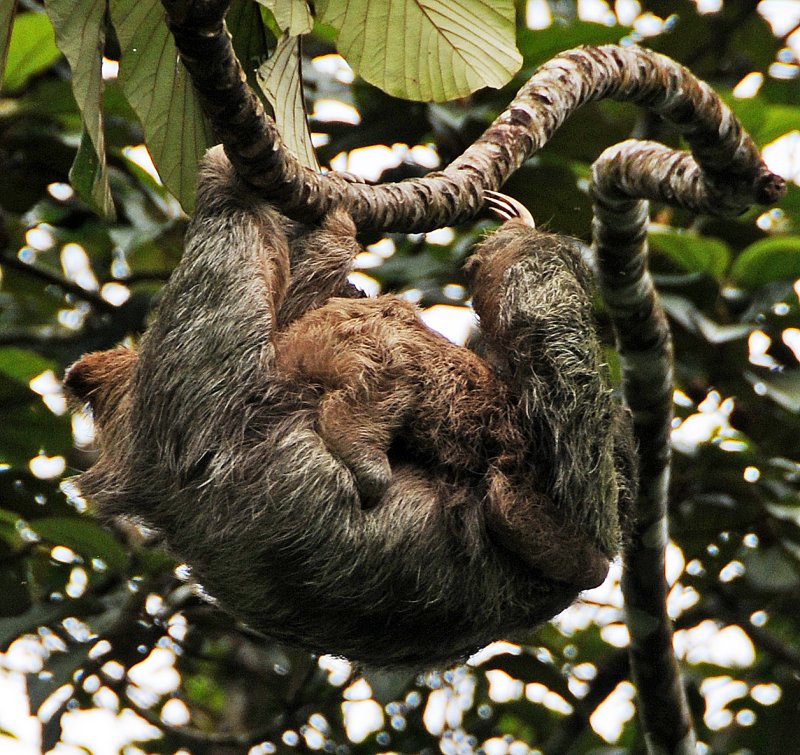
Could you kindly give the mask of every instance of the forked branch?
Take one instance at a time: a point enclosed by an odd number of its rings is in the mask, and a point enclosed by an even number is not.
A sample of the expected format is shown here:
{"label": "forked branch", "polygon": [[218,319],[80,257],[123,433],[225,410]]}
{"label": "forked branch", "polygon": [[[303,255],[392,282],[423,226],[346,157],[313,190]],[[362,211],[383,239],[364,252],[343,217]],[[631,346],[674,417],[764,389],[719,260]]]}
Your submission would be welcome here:
{"label": "forked branch", "polygon": [[[344,202],[359,227],[391,231],[422,232],[469,219],[480,209],[484,190],[497,190],[524,161],[542,147],[570,114],[587,102],[607,98],[644,105],[674,124],[686,138],[694,156],[685,158],[682,166],[698,165],[703,172],[715,214],[737,214],[753,203],[771,204],[781,196],[784,182],[764,165],[755,145],[728,108],[711,89],[674,61],[642,48],[612,46],[579,48],[563,53],[542,66],[482,136],[446,169],[420,178],[376,186],[349,183],[340,177],[322,175],[302,166],[282,142],[275,125],[247,84],[223,21],[230,0],[163,0],[178,50],[200,96],[203,107],[238,174],[270,202],[288,214],[308,220],[322,217],[331,207]],[[673,202],[688,194],[678,174],[670,183]]]}
{"label": "forked branch", "polygon": [[663,199],[699,211],[708,211],[713,191],[689,156],[656,143],[631,140],[607,149],[593,165],[591,190],[594,210],[593,239],[600,290],[613,324],[622,368],[625,400],[633,415],[640,460],[639,488],[634,529],[624,555],[622,585],[630,644],[631,670],[639,698],[638,711],[651,753],[696,753],[695,737],[681,676],[672,648],[672,625],[666,609],[667,591],[665,557],[668,535],[667,511],[671,455],[670,434],[673,411],[673,357],[670,330],[647,266],[648,199]]}

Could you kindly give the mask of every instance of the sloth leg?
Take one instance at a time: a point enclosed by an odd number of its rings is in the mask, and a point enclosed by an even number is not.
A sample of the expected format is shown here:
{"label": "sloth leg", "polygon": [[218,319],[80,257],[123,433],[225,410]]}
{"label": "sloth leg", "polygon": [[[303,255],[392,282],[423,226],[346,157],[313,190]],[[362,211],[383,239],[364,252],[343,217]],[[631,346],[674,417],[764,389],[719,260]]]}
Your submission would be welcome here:
{"label": "sloth leg", "polygon": [[[327,448],[349,468],[355,479],[362,503],[363,508],[370,508],[378,503],[391,482],[392,472],[387,454],[392,438],[395,423],[391,412],[394,402],[381,402],[349,390],[341,390],[326,394],[321,403],[319,412],[318,431]],[[380,403],[383,414],[375,414]]]}
{"label": "sloth leg", "polygon": [[494,470],[489,475],[489,480],[486,515],[490,531],[503,545],[547,578],[571,584],[582,590],[596,587],[604,581],[610,566],[609,558],[600,551],[585,534],[554,517],[555,507],[553,501],[542,493],[531,493],[513,482],[504,473]]}
{"label": "sloth leg", "polygon": [[331,297],[338,296],[354,297],[357,290],[346,281],[356,255],[362,250],[356,239],[356,228],[350,216],[344,208],[339,207],[330,212],[320,227],[305,231],[290,241],[291,274],[288,292],[278,315],[278,327],[285,327],[308,311],[324,305]]}
{"label": "sloth leg", "polygon": [[511,486],[494,479],[489,516],[494,531],[507,546],[553,578],[584,586],[600,578],[620,544],[618,465],[622,447],[615,453],[614,405],[603,373],[601,348],[595,333],[590,295],[590,276],[573,241],[535,230],[509,200],[499,214],[510,219],[480,245],[467,267],[475,306],[480,318],[488,356],[508,382],[510,394],[518,409],[519,422],[531,471],[513,472]]}

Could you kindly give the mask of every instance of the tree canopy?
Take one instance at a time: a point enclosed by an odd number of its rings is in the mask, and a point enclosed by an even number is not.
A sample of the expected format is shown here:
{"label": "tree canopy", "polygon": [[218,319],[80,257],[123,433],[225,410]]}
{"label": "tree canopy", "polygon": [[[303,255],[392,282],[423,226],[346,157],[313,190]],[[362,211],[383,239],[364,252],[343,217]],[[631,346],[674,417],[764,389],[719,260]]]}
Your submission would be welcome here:
{"label": "tree canopy", "polygon": [[[177,259],[194,191],[197,160],[212,138],[157,1],[28,0],[0,7],[0,50],[5,61],[0,100],[0,554],[0,693],[12,702],[0,709],[0,742],[27,752],[70,746],[105,752],[133,741],[145,752],[403,752],[486,753],[643,751],[645,746],[633,709],[618,570],[613,578],[519,645],[499,645],[456,669],[420,674],[354,669],[337,658],[316,659],[257,636],[196,594],[184,570],[151,534],[132,527],[103,528],[68,480],[93,461],[90,418],[67,413],[59,378],[79,355],[138,338]],[[800,463],[796,439],[800,430],[800,133],[800,28],[762,4],[733,0],[707,12],[693,2],[592,4],[463,1],[317,3],[312,17],[304,2],[235,0],[227,21],[251,84],[262,87],[283,138],[306,165],[353,171],[380,182],[422,176],[453,161],[481,134],[538,66],[563,50],[582,44],[637,43],[670,56],[713,86],[742,121],[774,169],[793,181],[779,206],[724,220],[656,204],[651,209],[651,265],[675,341],[674,450],[670,496],[669,611],[675,622],[675,646],[703,752],[773,752],[791,743],[800,691]],[[587,240],[591,225],[590,166],[606,147],[633,136],[680,147],[680,137],[659,116],[607,100],[585,104],[504,187],[527,205],[540,225]],[[462,263],[488,223],[481,220],[426,234],[366,235],[353,280],[371,290],[396,291],[420,305],[431,322],[468,322]],[[620,371],[606,312],[597,305],[614,379]]]}

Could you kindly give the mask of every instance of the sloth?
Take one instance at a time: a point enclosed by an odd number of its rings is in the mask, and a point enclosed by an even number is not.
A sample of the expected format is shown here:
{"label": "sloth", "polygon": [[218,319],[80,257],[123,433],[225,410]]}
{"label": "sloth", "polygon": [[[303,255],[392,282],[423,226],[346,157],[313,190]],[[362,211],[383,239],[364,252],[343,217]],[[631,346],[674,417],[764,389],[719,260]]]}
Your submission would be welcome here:
{"label": "sloth", "polygon": [[153,321],[137,349],[122,347],[86,355],[68,370],[64,383],[74,402],[88,402],[96,420],[99,460],[77,482],[103,518],[129,518],[160,531],[175,554],[191,565],[194,577],[222,606],[260,632],[290,644],[376,666],[430,667],[459,660],[495,639],[519,637],[568,606],[580,591],[601,584],[629,529],[636,492],[636,457],[628,412],[612,398],[593,321],[591,278],[575,241],[536,230],[525,208],[497,194],[487,200],[506,221],[477,247],[465,266],[474,308],[480,320],[480,354],[451,342],[424,326],[415,307],[392,294],[364,299],[346,279],[360,246],[345,208],[334,209],[320,225],[298,225],[258,198],[239,180],[220,148],[207,154],[200,175],[196,212],[187,232],[184,255],[164,291]]}

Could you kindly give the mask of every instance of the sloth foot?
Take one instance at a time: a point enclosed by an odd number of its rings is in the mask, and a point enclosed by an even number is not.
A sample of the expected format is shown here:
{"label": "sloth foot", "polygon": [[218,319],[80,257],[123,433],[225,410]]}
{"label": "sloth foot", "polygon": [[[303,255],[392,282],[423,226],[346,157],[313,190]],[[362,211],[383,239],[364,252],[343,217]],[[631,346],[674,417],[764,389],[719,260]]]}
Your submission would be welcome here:
{"label": "sloth foot", "polygon": [[493,213],[505,221],[514,219],[518,220],[532,228],[535,228],[535,222],[529,210],[519,201],[507,195],[490,190],[486,190],[483,192],[486,205]]}
{"label": "sloth foot", "polygon": [[568,584],[582,590],[596,587],[604,581],[610,567],[610,559],[583,533],[577,527],[560,521],[554,516],[556,508],[550,497],[540,493],[519,494],[515,486],[503,473],[495,473],[490,481],[486,512],[489,529],[498,542],[547,579]]}
{"label": "sloth foot", "polygon": [[392,480],[392,472],[390,464],[386,455],[379,453],[362,455],[356,460],[351,460],[347,463],[355,479],[357,488],[360,496],[363,509],[373,508],[381,501]]}

